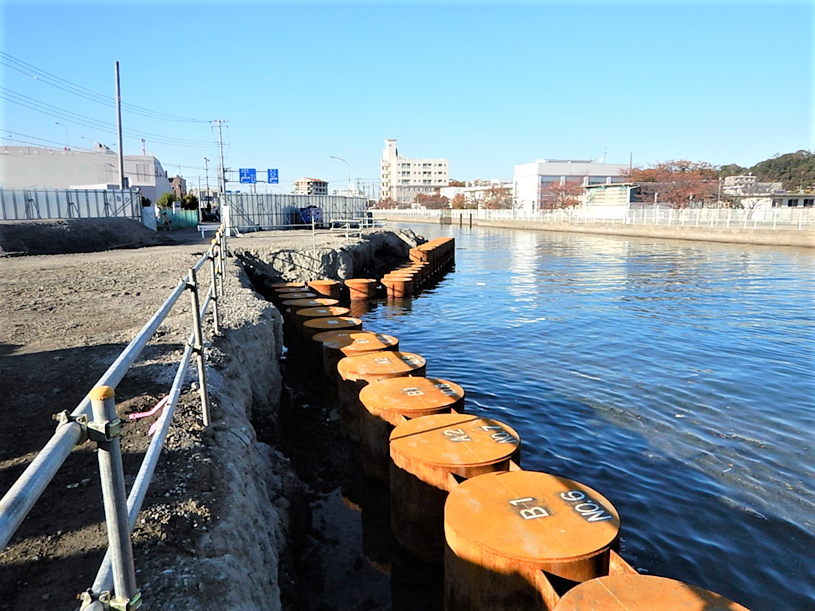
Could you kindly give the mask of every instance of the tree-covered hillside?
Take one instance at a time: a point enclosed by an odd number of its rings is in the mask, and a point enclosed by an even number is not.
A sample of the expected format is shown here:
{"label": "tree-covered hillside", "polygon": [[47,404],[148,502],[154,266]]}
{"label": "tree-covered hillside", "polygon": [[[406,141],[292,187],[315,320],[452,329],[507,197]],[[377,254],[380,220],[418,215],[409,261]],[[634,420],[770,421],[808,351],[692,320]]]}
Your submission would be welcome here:
{"label": "tree-covered hillside", "polygon": [[800,150],[796,152],[778,155],[760,162],[749,168],[744,168],[735,164],[729,164],[720,168],[719,173],[720,177],[752,173],[762,182],[782,182],[785,190],[794,190],[811,188],[815,187],[815,152]]}

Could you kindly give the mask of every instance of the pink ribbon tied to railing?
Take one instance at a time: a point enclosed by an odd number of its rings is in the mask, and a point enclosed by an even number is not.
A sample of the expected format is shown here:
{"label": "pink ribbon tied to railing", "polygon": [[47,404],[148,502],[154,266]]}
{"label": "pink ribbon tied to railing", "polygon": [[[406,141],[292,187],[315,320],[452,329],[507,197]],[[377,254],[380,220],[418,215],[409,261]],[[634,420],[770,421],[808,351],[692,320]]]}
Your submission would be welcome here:
{"label": "pink ribbon tied to railing", "polygon": [[[169,394],[160,400],[152,409],[146,412],[136,413],[130,414],[128,417],[129,421],[151,416],[163,408],[167,403],[169,399]],[[148,436],[152,436],[159,425],[161,418],[159,418],[151,425],[148,431]]]}

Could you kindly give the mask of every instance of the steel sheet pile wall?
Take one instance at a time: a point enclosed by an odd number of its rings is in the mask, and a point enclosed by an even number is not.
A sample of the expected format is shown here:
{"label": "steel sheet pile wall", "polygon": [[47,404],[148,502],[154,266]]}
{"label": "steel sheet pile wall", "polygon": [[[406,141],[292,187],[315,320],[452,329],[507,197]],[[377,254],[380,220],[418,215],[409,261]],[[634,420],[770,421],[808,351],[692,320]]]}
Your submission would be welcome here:
{"label": "steel sheet pile wall", "polygon": [[141,203],[138,191],[132,190],[86,190],[82,189],[56,190],[12,190],[0,188],[0,208],[2,212],[2,220],[23,220],[120,217],[141,220]]}
{"label": "steel sheet pile wall", "polygon": [[240,229],[264,229],[301,224],[300,209],[312,206],[322,209],[322,218],[324,223],[334,220],[361,218],[367,206],[367,199],[362,197],[326,196],[290,194],[242,194],[226,194],[220,197],[219,206],[228,206],[230,210],[230,226]]}

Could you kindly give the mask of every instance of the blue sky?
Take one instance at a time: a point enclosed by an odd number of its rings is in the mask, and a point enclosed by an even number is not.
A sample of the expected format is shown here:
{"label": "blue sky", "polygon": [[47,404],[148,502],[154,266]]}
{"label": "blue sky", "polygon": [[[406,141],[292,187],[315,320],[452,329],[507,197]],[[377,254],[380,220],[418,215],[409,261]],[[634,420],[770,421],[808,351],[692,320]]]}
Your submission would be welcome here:
{"label": "blue sky", "polygon": [[[53,2],[0,0],[0,130],[5,143],[22,141],[62,146],[67,138],[73,148],[115,142],[115,110],[21,73],[19,60],[72,84],[114,99],[114,61],[120,61],[123,103],[194,121],[167,121],[125,111],[124,128],[141,134],[124,140],[125,153],[141,153],[141,137],[172,175],[179,172],[194,183],[203,175],[204,157],[211,159],[211,181],[217,158],[217,135],[209,121],[225,118],[226,167],[279,168],[283,193],[301,176],[321,177],[341,189],[347,167],[330,156],[347,159],[352,179],[376,180],[385,138],[396,138],[405,157],[447,157],[453,179],[512,177],[513,165],[545,158],[599,159],[641,165],[677,158],[748,166],[775,154],[815,148],[813,125],[813,40],[815,11],[812,2],[600,2],[383,1],[379,2]],[[109,124],[107,132],[66,111]],[[48,103],[46,115],[29,107]]]}

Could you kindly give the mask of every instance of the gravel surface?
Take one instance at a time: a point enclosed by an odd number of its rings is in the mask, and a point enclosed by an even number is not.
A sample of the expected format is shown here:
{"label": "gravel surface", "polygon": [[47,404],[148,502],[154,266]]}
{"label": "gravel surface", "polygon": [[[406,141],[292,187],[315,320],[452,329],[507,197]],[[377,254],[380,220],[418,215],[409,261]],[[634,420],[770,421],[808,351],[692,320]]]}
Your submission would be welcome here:
{"label": "gravel surface", "polygon": [[[394,237],[372,237],[359,246],[329,232],[318,232],[318,246],[337,255],[314,251],[311,233],[284,232],[231,239],[229,248],[239,256],[230,258],[226,272],[221,335],[214,337],[208,322],[208,375],[211,389],[213,426],[203,429],[192,366],[159,465],[133,535],[137,574],[147,609],[279,609],[278,569],[289,527],[290,503],[302,486],[285,456],[257,438],[251,419],[260,415],[267,426],[275,427],[282,384],[278,358],[282,351],[280,317],[276,309],[255,293],[240,263],[251,259],[268,266],[261,273],[295,280],[302,274],[325,278],[352,272],[357,248],[386,252]],[[74,408],[202,254],[210,241],[190,233],[176,237],[177,245],[91,253],[9,258],[3,259],[0,310],[0,373],[5,389],[0,415],[0,494],[4,494],[53,433],[52,414]],[[76,608],[75,594],[91,586],[106,544],[96,457],[91,443],[77,446],[0,558],[0,611],[40,609],[47,605],[65,609]],[[190,313],[189,298],[182,297],[136,364],[116,389],[119,416],[150,409],[168,392],[188,334]],[[126,480],[130,487],[149,440],[145,433],[157,416],[125,422],[122,443]]]}

